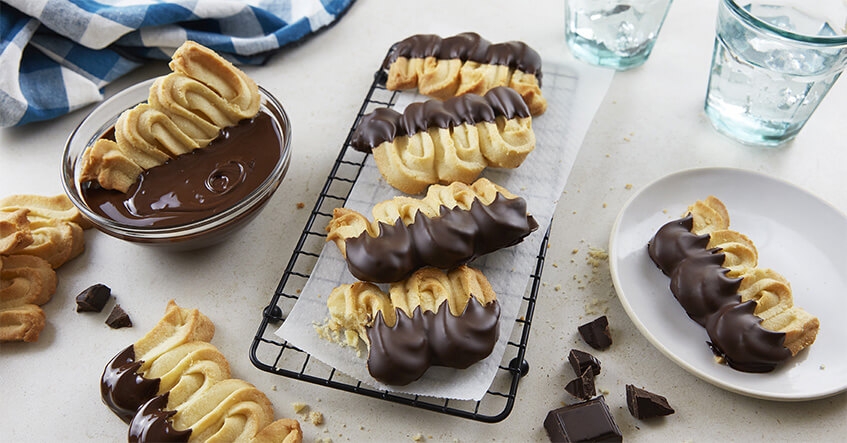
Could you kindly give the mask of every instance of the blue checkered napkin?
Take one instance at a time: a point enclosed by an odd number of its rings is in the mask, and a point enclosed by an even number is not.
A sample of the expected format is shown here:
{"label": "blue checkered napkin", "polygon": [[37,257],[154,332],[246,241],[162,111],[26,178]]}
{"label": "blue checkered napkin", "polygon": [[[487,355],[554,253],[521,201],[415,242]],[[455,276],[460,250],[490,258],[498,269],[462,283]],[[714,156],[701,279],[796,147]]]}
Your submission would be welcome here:
{"label": "blue checkered napkin", "polygon": [[0,0],[0,126],[13,126],[53,118],[102,99],[100,88],[151,59],[169,59],[173,51],[186,40],[193,40],[212,49],[236,64],[262,64],[279,48],[301,39],[338,19],[355,0],[101,0]]}

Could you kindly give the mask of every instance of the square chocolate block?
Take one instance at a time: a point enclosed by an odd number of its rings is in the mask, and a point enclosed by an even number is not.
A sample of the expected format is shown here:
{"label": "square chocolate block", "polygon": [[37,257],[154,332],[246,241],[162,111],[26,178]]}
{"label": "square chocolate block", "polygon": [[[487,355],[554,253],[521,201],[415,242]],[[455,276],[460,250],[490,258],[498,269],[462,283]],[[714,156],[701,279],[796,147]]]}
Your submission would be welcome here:
{"label": "square chocolate block", "polygon": [[587,442],[622,442],[622,435],[612,416],[603,396],[599,396],[593,399],[570,405],[550,411],[544,422],[544,426],[552,443]]}

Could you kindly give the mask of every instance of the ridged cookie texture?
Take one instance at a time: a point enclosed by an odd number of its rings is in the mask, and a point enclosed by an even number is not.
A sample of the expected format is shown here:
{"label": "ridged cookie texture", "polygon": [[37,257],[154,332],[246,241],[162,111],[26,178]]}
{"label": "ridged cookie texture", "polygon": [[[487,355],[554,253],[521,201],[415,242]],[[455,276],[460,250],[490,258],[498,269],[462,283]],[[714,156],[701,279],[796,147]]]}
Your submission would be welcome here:
{"label": "ridged cookie texture", "polygon": [[431,34],[414,35],[392,45],[382,67],[388,72],[386,87],[391,90],[417,89],[422,94],[443,100],[468,93],[483,94],[494,87],[507,86],[517,91],[529,107],[533,115],[541,115],[546,109],[547,103],[541,92],[541,56],[524,42],[514,41],[493,44],[472,31],[445,38]]}
{"label": "ridged cookie texture", "polygon": [[327,241],[334,241],[346,259],[350,272],[360,280],[381,283],[403,280],[420,268],[426,266],[448,269],[467,263],[478,257],[521,242],[525,237],[538,228],[538,224],[528,212],[526,201],[483,177],[471,185],[455,182],[447,186],[431,185],[423,199],[401,196],[378,203],[372,209],[373,222],[358,212],[344,208],[336,208],[327,227]]}
{"label": "ridged cookie texture", "polygon": [[33,342],[37,341],[46,324],[46,317],[40,306],[50,301],[56,289],[57,281],[56,273],[47,261],[38,257],[27,255],[15,255],[11,256],[0,256],[0,341],[16,341]]}
{"label": "ridged cookie texture", "polygon": [[103,188],[126,192],[141,172],[164,163],[174,157],[208,145],[223,128],[235,125],[241,120],[253,117],[259,112],[261,99],[257,84],[244,73],[212,50],[192,41],[187,41],[174,52],[169,65],[173,72],[156,80],[150,89],[148,101],[122,112],[115,125],[114,140],[101,138],[85,150],[81,161],[81,182],[95,181]]}
{"label": "ridged cookie texture", "polygon": [[758,267],[758,253],[753,242],[743,234],[729,229],[729,214],[724,204],[716,197],[710,196],[691,205],[683,217],[664,224],[648,244],[648,253],[656,265],[671,279],[670,290],[690,317],[706,329],[714,352],[730,366],[738,370],[748,372],[767,372],[815,342],[820,325],[819,319],[794,305],[792,292],[788,280],[774,270]]}
{"label": "ridged cookie texture", "polygon": [[101,377],[101,395],[104,402],[111,410],[129,424],[128,440],[142,442],[174,441],[195,442],[216,441],[239,442],[278,442],[293,443],[302,441],[302,433],[296,420],[286,418],[274,420],[273,406],[265,394],[246,381],[231,378],[229,363],[216,347],[209,343],[216,331],[212,321],[197,310],[183,308],[170,301],[162,318],[145,336],[116,355],[106,367]]}
{"label": "ridged cookie texture", "polygon": [[40,306],[50,301],[56,289],[57,276],[54,270],[82,253],[84,249],[84,229],[90,226],[65,195],[49,196],[18,194],[0,198],[0,341],[13,341],[36,342],[46,324],[46,317]]}
{"label": "ridged cookie texture", "polygon": [[530,113],[518,94],[505,86],[490,90],[484,95],[469,94],[443,101],[431,100],[409,104],[402,114],[389,108],[379,108],[364,116],[357,126],[351,140],[351,147],[364,152],[372,152],[379,171],[390,185],[408,194],[417,194],[431,184],[448,184],[455,181],[470,183],[487,167],[517,168],[535,148],[535,137]]}
{"label": "ridged cookie texture", "polygon": [[500,307],[490,283],[480,271],[466,266],[462,266],[447,272],[433,268],[422,268],[406,280],[390,284],[388,294],[372,283],[362,282],[339,286],[332,291],[327,300],[330,320],[317,331],[325,338],[354,347],[363,342],[368,348],[367,364],[369,373],[377,380],[390,385],[405,385],[417,380],[433,365],[464,369],[490,355],[499,336]]}

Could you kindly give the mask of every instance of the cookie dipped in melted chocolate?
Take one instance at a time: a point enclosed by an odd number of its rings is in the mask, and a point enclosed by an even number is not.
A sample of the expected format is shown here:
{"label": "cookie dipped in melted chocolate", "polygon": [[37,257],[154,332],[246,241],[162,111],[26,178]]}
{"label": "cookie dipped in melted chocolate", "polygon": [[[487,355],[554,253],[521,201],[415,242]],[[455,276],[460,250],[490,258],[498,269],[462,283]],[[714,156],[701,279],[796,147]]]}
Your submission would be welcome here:
{"label": "cookie dipped in melted chocolate", "polygon": [[490,355],[499,337],[499,327],[500,307],[498,301],[493,301],[484,306],[471,295],[463,313],[458,316],[452,315],[446,301],[434,312],[416,307],[410,318],[398,308],[395,325],[387,326],[380,311],[373,324],[367,331],[370,347],[368,358],[368,370],[375,379],[390,385],[406,385],[418,379],[432,366],[441,366],[464,369]]}
{"label": "cookie dipped in melted chocolate", "polygon": [[395,138],[413,135],[431,128],[447,129],[464,124],[473,125],[483,122],[494,122],[499,115],[507,119],[531,117],[530,111],[520,94],[508,87],[494,87],[484,95],[466,94],[446,100],[430,100],[409,104],[402,114],[390,108],[379,108],[363,117],[351,138],[350,146],[359,151],[368,152],[386,142],[392,142]]}
{"label": "cookie dipped in melted chocolate", "polygon": [[443,60],[458,59],[462,61],[471,61],[483,64],[502,65],[534,75],[540,80],[542,76],[541,69],[542,64],[540,55],[525,43],[516,41],[493,44],[476,33],[467,32],[444,38],[437,35],[429,34],[420,34],[411,36],[394,44],[390,50],[382,66],[386,69],[399,57],[412,58],[423,58],[432,57]]}
{"label": "cookie dipped in melted chocolate", "polygon": [[378,237],[371,237],[366,231],[356,237],[346,239],[346,258],[350,272],[360,280],[375,282],[393,282],[402,280],[423,266],[431,266],[443,269],[450,269],[469,262],[478,257],[518,243],[539,227],[533,216],[527,214],[526,201],[519,197],[509,199],[498,193],[490,204],[486,205],[474,198],[469,210],[442,206],[438,217],[429,218],[418,212],[411,224],[405,225],[399,218],[394,225],[381,224]]}
{"label": "cookie dipped in melted chocolate", "polygon": [[118,223],[131,226],[171,227],[186,224],[216,215],[236,205],[257,188],[272,174],[282,154],[282,135],[267,111],[263,110],[255,117],[223,130],[208,146],[176,157],[159,166],[144,171],[126,193],[104,189],[91,182],[82,188],[83,197],[89,207],[95,212]]}

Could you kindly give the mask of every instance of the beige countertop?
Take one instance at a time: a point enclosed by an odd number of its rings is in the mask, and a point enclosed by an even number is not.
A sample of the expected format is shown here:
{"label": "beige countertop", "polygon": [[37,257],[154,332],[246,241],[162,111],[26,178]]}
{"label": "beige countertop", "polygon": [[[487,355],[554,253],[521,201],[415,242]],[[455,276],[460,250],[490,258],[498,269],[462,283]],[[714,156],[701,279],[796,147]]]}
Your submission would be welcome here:
{"label": "beige countertop", "polygon": [[[512,2],[454,1],[406,2],[373,0],[356,2],[335,26],[275,55],[266,66],[244,68],[247,73],[284,103],[293,125],[293,156],[290,171],[266,209],[249,227],[221,245],[195,252],[171,253],[129,245],[93,230],[86,233],[86,252],[58,270],[59,286],[52,300],[44,308],[49,323],[37,344],[0,344],[0,441],[121,441],[128,428],[99,401],[99,375],[111,357],[150,329],[160,319],[168,299],[201,310],[217,324],[214,343],[229,359],[235,376],[246,379],[267,393],[279,416],[300,418],[306,440],[359,441],[547,441],[542,422],[547,412],[573,400],[563,387],[573,376],[566,360],[570,348],[589,350],[576,333],[577,326],[603,312],[609,317],[614,343],[608,351],[591,351],[602,361],[603,371],[596,381],[627,441],[835,441],[847,434],[847,394],[812,401],[786,402],[756,399],[723,390],[690,374],[654,347],[630,320],[614,291],[607,260],[602,259],[616,215],[632,196],[654,180],[683,169],[717,166],[739,168],[778,177],[813,193],[843,213],[847,212],[847,150],[842,146],[847,130],[840,117],[847,94],[847,85],[839,81],[795,141],[776,149],[742,146],[715,132],[702,110],[714,36],[715,2],[680,1],[673,4],[651,58],[640,68],[615,74],[586,134],[555,213],[525,358],[531,370],[520,381],[514,408],[505,420],[490,424],[410,407],[274,375],[255,368],[247,356],[263,310],[271,297],[386,50],[393,43],[413,34],[476,31],[491,41],[522,40],[546,54],[569,58],[563,37],[563,1]],[[64,141],[88,108],[54,120],[0,131],[0,194],[29,193],[60,194],[59,165]],[[106,283],[133,320],[133,328],[113,330],[104,325],[105,315],[76,314],[74,296],[93,283]],[[677,413],[660,420],[638,421],[626,411],[624,386],[631,383],[666,396]],[[106,88],[107,96],[125,86],[167,72],[163,63],[149,65]],[[304,403],[325,417],[319,426],[294,412],[293,403]]]}

